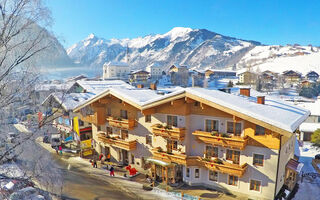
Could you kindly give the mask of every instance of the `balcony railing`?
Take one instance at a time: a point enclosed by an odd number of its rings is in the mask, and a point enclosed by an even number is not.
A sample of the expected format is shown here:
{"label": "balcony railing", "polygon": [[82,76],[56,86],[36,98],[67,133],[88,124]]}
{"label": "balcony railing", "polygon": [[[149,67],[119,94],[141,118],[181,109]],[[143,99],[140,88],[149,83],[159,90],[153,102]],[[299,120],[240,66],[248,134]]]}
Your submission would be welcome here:
{"label": "balcony railing", "polygon": [[130,130],[134,128],[136,124],[134,119],[126,119],[111,117],[107,117],[106,119],[109,123],[110,126],[124,129],[128,129]]}
{"label": "balcony railing", "polygon": [[192,133],[199,141],[209,144],[218,145],[226,147],[236,148],[242,150],[246,147],[249,138],[247,136],[243,137],[237,136],[229,136],[225,137],[220,134],[217,134],[215,135],[210,132],[198,131],[196,131]]}
{"label": "balcony railing", "polygon": [[98,139],[99,141],[105,143],[103,144],[108,144],[114,147],[120,148],[128,151],[135,150],[136,148],[137,142],[136,140],[128,141],[125,140],[117,137],[108,137],[104,135],[106,134],[101,133],[99,134],[98,135]]}
{"label": "balcony railing", "polygon": [[87,116],[80,115],[80,119],[83,121],[94,124],[97,124],[98,120],[97,119],[97,115],[93,115],[95,114],[91,115],[87,115]]}
{"label": "balcony railing", "polygon": [[187,158],[187,165],[194,166],[204,167],[210,170],[217,171],[218,171],[221,173],[229,174],[231,175],[235,175],[239,177],[242,177],[246,171],[248,164],[246,163],[242,165],[233,164],[223,161],[219,159],[211,161],[211,160],[196,156],[191,156]]}
{"label": "balcony railing", "polygon": [[176,154],[164,152],[159,149],[160,148],[156,148],[152,150],[153,158],[169,163],[176,163],[184,165],[186,165],[186,160],[187,156],[184,154]]}
{"label": "balcony railing", "polygon": [[161,136],[165,138],[168,138],[182,141],[183,139],[184,141],[185,133],[185,128],[169,127],[164,126],[160,124],[155,124],[151,126],[153,134],[157,136]]}

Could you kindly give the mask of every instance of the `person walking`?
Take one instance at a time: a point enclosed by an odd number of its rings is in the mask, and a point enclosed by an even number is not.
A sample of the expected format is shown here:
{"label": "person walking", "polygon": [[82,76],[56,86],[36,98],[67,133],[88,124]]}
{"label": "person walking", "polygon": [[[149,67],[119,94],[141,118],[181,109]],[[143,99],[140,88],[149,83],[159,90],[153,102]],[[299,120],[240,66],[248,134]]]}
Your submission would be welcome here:
{"label": "person walking", "polygon": [[96,155],[93,155],[93,168],[97,168],[97,159]]}
{"label": "person walking", "polygon": [[111,165],[110,172],[110,176],[115,176],[114,171],[113,165],[112,167]]}
{"label": "person walking", "polygon": [[59,155],[58,149],[57,145],[55,148],[57,156],[58,155]]}
{"label": "person walking", "polygon": [[62,146],[60,145],[59,147],[60,155],[62,155]]}
{"label": "person walking", "polygon": [[110,160],[111,156],[109,152],[107,156],[107,161],[110,162]]}

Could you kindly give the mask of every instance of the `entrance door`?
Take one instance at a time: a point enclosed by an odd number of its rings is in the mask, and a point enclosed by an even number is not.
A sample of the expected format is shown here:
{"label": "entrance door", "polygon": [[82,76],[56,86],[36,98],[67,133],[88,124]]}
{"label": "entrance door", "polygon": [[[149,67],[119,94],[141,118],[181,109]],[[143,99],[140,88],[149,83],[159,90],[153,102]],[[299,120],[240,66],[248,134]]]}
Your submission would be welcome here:
{"label": "entrance door", "polygon": [[124,150],[121,150],[121,155],[122,153],[121,159],[122,157],[122,162],[124,165],[128,165],[129,163],[128,155],[128,151]]}

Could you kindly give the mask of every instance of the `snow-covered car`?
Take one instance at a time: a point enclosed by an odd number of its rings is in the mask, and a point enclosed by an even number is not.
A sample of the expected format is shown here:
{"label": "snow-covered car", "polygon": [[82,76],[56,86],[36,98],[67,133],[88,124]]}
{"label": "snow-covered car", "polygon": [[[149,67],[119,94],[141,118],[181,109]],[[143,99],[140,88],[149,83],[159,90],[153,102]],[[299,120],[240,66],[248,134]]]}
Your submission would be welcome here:
{"label": "snow-covered car", "polygon": [[7,138],[7,142],[12,143],[14,143],[15,139],[16,138],[18,134],[14,132],[9,132]]}
{"label": "snow-covered car", "polygon": [[62,144],[61,141],[61,135],[59,134],[51,134],[51,147],[54,148],[58,147]]}
{"label": "snow-covered car", "polygon": [[44,197],[38,194],[38,192],[35,188],[31,187],[27,187],[11,194],[10,196],[10,200],[44,200]]}

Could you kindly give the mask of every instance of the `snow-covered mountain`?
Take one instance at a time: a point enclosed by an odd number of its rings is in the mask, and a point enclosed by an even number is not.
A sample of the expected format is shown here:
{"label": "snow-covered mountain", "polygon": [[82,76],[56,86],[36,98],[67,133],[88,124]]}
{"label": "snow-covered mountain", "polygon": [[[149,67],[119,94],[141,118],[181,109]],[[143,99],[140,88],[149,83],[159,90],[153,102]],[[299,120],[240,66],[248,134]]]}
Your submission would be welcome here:
{"label": "snow-covered mountain", "polygon": [[143,68],[151,64],[156,63],[162,65],[165,69],[174,63],[183,65],[187,65],[194,68],[200,68],[211,67],[222,68],[236,64],[246,53],[260,43],[259,42],[243,40],[221,35],[204,29],[196,29],[177,27],[164,34],[149,35],[144,37],[140,37],[132,39],[113,39],[107,40],[91,34],[85,39],[73,45],[67,49],[67,53],[74,62],[83,65],[101,68],[104,63],[110,61],[126,61],[128,51],[128,60],[133,69],[138,69]]}
{"label": "snow-covered mountain", "polygon": [[270,46],[257,46],[251,50],[247,52],[245,56],[241,59],[237,65],[238,69],[245,68],[251,66],[252,70],[261,71],[269,70],[280,73],[284,71],[289,69],[301,72],[301,73],[305,74],[312,70],[320,73],[320,48],[309,45],[310,46],[290,45],[285,46],[275,45]]}

